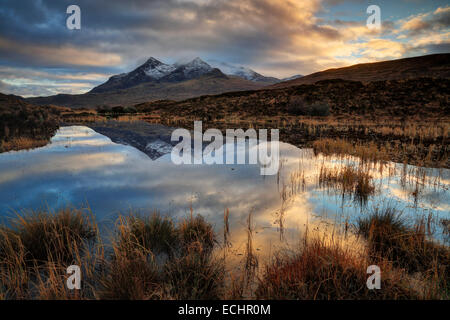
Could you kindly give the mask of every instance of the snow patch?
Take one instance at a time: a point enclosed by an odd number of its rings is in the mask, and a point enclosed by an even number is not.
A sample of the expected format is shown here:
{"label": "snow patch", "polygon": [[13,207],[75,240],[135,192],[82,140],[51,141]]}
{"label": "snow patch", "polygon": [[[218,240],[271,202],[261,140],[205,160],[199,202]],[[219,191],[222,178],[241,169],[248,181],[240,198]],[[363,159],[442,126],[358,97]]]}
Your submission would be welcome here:
{"label": "snow patch", "polygon": [[165,64],[159,64],[161,65],[154,66],[150,66],[146,69],[144,71],[147,76],[157,79],[159,79],[165,76],[170,73],[176,69],[174,66]]}
{"label": "snow patch", "polygon": [[145,148],[147,151],[151,151],[156,152],[162,155],[162,154],[166,154],[171,152],[173,147],[172,145],[159,139],[158,139],[147,144]]}

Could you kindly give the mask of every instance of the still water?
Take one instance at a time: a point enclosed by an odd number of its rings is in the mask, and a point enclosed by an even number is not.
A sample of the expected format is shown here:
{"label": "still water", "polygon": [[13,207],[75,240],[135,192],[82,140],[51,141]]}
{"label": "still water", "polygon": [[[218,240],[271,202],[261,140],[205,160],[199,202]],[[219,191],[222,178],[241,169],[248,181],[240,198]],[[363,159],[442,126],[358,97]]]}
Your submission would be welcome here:
{"label": "still water", "polygon": [[350,157],[341,158],[317,156],[309,149],[300,149],[287,143],[280,143],[280,157],[282,164],[279,175],[261,176],[259,165],[176,165],[171,162],[169,153],[154,160],[133,147],[114,143],[108,138],[84,126],[61,127],[48,146],[28,151],[11,152],[0,154],[0,217],[6,217],[26,209],[50,208],[55,209],[67,206],[90,207],[100,225],[111,225],[118,215],[138,211],[143,214],[157,210],[176,219],[189,215],[192,208],[195,213],[202,215],[215,226],[216,231],[221,234],[224,224],[224,210],[229,209],[230,238],[237,252],[245,246],[247,217],[251,214],[255,250],[260,252],[282,245],[294,245],[305,228],[320,229],[324,232],[332,232],[336,226],[351,226],[357,218],[370,212],[374,207],[393,206],[412,222],[423,217],[434,220],[434,237],[447,242],[440,220],[450,218],[450,169],[422,169],[401,164],[388,163],[383,166],[375,164],[369,168],[376,191],[363,202],[350,195],[343,195],[339,189],[319,186],[318,177],[321,168],[355,164],[357,160]]}

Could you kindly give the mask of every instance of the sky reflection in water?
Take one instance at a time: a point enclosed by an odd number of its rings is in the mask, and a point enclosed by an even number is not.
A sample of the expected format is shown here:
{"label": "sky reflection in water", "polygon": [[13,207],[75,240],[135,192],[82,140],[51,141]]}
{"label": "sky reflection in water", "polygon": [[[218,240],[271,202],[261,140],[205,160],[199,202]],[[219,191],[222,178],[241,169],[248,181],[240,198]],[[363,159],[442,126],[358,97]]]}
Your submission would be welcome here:
{"label": "sky reflection in water", "polygon": [[[344,160],[330,157],[314,156],[311,150],[303,150],[281,142],[280,151],[283,165],[279,176],[261,176],[259,165],[175,165],[170,162],[170,153],[154,161],[133,147],[112,143],[110,139],[86,127],[74,126],[61,128],[49,145],[38,149],[0,154],[0,216],[10,215],[14,211],[44,207],[59,208],[67,205],[82,206],[88,203],[100,223],[106,225],[115,219],[119,213],[125,214],[132,210],[148,213],[155,209],[177,218],[188,216],[191,204],[195,213],[201,214],[214,225],[220,235],[222,231],[224,209],[229,208],[231,237],[235,250],[240,251],[246,242],[245,224],[248,214],[252,213],[255,230],[254,243],[256,250],[262,252],[268,245],[272,248],[286,244],[295,245],[299,235],[307,225],[329,231],[336,222],[354,222],[359,215],[365,214],[375,206],[395,205],[409,219],[413,220],[423,215],[431,214],[437,219],[450,219],[450,170],[426,170],[426,176],[435,186],[427,186],[420,190],[416,205],[411,194],[416,189],[413,183],[402,185],[401,173],[404,165],[388,164],[381,174],[377,166],[372,172],[377,189],[376,195],[369,197],[367,204],[362,206],[350,197],[343,197],[338,191],[319,189],[317,178],[321,165],[332,166],[345,161],[349,163],[355,160],[349,157]],[[290,177],[292,172],[303,172],[305,179],[305,187],[298,187],[299,180],[292,181]],[[284,204],[282,200],[283,185],[286,194],[293,193]],[[413,166],[406,166],[407,171],[415,170]],[[389,168],[397,170],[389,176]],[[280,234],[280,219],[283,225]],[[295,184],[297,190],[291,192]]]}

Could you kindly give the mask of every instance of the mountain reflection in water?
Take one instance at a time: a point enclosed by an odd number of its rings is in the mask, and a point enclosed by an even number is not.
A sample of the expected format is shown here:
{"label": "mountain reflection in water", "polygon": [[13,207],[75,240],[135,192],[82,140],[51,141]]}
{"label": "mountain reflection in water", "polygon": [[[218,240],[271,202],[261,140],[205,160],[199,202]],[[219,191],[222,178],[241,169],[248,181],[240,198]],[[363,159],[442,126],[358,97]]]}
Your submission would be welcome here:
{"label": "mountain reflection in water", "polygon": [[[400,164],[388,163],[381,167],[376,163],[369,167],[376,191],[363,202],[357,201],[350,195],[345,195],[337,188],[319,186],[318,179],[320,168],[355,164],[356,159],[349,157],[344,158],[315,156],[311,149],[301,149],[285,143],[280,143],[280,157],[282,164],[279,175],[261,176],[259,165],[173,165],[169,153],[153,161],[145,154],[130,146],[115,144],[108,138],[86,127],[81,126],[61,127],[50,144],[38,149],[0,154],[0,216],[6,216],[23,209],[38,209],[44,207],[55,209],[69,205],[80,207],[88,204],[100,225],[108,225],[120,214],[126,214],[132,210],[144,213],[156,210],[176,218],[189,215],[191,205],[194,212],[202,215],[215,226],[219,235],[223,231],[223,211],[229,208],[230,238],[236,252],[242,251],[247,237],[246,226],[248,215],[252,214],[254,231],[253,246],[259,252],[281,245],[296,245],[299,235],[307,225],[311,228],[321,228],[322,232],[331,232],[336,226],[351,225],[358,216],[365,214],[375,207],[394,206],[403,212],[403,216],[413,221],[423,216],[437,220],[450,218],[450,169],[420,169]],[[435,237],[443,240],[442,231],[437,228]]]}

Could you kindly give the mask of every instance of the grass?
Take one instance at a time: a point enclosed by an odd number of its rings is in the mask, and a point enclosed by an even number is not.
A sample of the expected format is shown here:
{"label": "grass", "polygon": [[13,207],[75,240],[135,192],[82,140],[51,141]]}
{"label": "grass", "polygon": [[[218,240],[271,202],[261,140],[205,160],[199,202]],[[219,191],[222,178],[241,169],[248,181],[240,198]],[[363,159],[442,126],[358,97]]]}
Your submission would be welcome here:
{"label": "grass", "polygon": [[196,246],[189,248],[187,254],[181,256],[168,262],[165,266],[164,271],[164,277],[168,286],[168,295],[173,299],[195,300],[214,299],[220,299],[222,295],[222,291],[224,286],[224,277],[225,271],[222,259],[216,259],[205,253]]}
{"label": "grass", "polygon": [[131,245],[132,248],[141,248],[146,249],[156,254],[163,253],[171,254],[176,245],[178,240],[178,233],[173,222],[170,218],[161,216],[158,212],[154,212],[151,216],[131,215],[121,220],[119,230],[121,231],[120,238],[120,246]]}
{"label": "grass", "polygon": [[342,194],[353,195],[361,202],[366,202],[368,197],[375,192],[375,187],[372,181],[372,176],[362,167],[356,168],[351,165],[340,166],[335,168],[328,168],[322,165],[319,174],[319,186],[324,187],[331,187],[340,190]]}
{"label": "grass", "polygon": [[448,297],[450,281],[450,253],[449,248],[428,239],[426,232],[425,221],[420,221],[410,227],[396,210],[392,208],[385,208],[383,209],[375,209],[368,217],[360,218],[357,224],[358,232],[367,240],[368,244],[370,257],[374,261],[380,260],[380,256],[392,262],[394,266],[406,270],[409,274],[419,273],[432,281],[437,287],[435,288],[438,294]]}
{"label": "grass", "polygon": [[85,214],[82,210],[67,208],[54,213],[39,211],[35,211],[19,214],[15,217],[9,220],[11,227],[2,231],[2,240],[0,246],[0,257],[7,259],[11,249],[24,251],[24,261],[28,263],[43,263],[52,260],[68,263],[75,260],[75,250],[85,241],[92,241],[96,235],[96,227],[91,216]]}
{"label": "grass", "polygon": [[[57,296],[68,297],[67,291],[62,285],[66,267],[72,264],[80,264],[82,254],[89,257],[87,253],[89,246],[95,242],[97,228],[91,214],[79,209],[66,208],[56,212],[33,211],[20,213],[8,220],[9,227],[0,228],[0,293],[6,298],[20,299],[18,298],[28,299],[35,295],[40,295],[44,298]],[[58,283],[57,287],[53,286]]]}
{"label": "grass", "polygon": [[7,141],[1,141],[0,146],[0,152],[5,152],[15,150],[31,149],[41,147],[46,145],[49,143],[49,139],[34,138],[28,137],[14,137]]}
{"label": "grass", "polygon": [[414,292],[405,288],[402,284],[401,274],[395,272],[387,265],[383,265],[382,290],[369,290],[366,285],[367,276],[366,269],[368,265],[364,257],[359,256],[343,248],[338,243],[326,244],[322,239],[315,239],[311,241],[306,241],[304,246],[296,252],[290,254],[286,253],[279,253],[265,269],[263,276],[259,279],[256,294],[257,299],[295,300],[300,299],[305,300],[379,299],[416,299]]}
{"label": "grass", "polygon": [[211,250],[214,246],[215,241],[215,237],[212,226],[206,222],[202,216],[193,216],[191,211],[190,217],[182,220],[179,227],[180,235],[182,244],[185,248],[193,244],[198,242],[201,247],[206,250]]}
{"label": "grass", "polygon": [[159,271],[152,255],[146,253],[141,250],[135,250],[132,255],[129,251],[124,251],[122,247],[115,246],[113,255],[110,260],[105,262],[105,271],[99,277],[99,286],[97,294],[99,299],[116,300],[137,300],[160,299],[162,296]]}
{"label": "grass", "polygon": [[363,161],[374,161],[374,162],[387,159],[386,152],[383,148],[379,148],[375,143],[359,144],[355,144],[343,139],[335,139],[325,138],[314,141],[312,145],[315,152],[318,153],[322,153],[326,155],[350,155],[359,157]]}
{"label": "grass", "polygon": [[[66,208],[57,212],[26,212],[9,220],[8,225],[0,228],[0,296],[3,299],[219,299],[256,297],[262,299],[448,299],[448,277],[449,249],[427,239],[423,228],[410,227],[400,218],[395,210],[377,211],[359,221],[357,231],[367,240],[367,249],[360,251],[351,250],[338,241],[331,242],[307,234],[299,247],[290,251],[279,250],[274,253],[273,258],[265,262],[258,261],[253,251],[254,226],[250,214],[247,223],[246,253],[236,270],[226,270],[226,255],[220,258],[217,250],[226,249],[218,247],[212,225],[206,222],[204,218],[191,214],[186,218],[176,222],[155,212],[148,215],[133,214],[118,218],[110,245],[105,245],[98,236],[97,227],[89,211]],[[82,290],[67,290],[65,283],[67,278],[66,269],[69,264],[79,265],[82,270]],[[367,290],[367,265],[377,264],[382,270],[382,290]],[[223,218],[226,223],[229,214],[226,210]]]}
{"label": "grass", "polygon": [[212,250],[216,242],[212,226],[200,216],[191,215],[175,224],[171,219],[155,212],[149,216],[133,214],[129,216],[119,218],[116,225],[117,233],[112,245],[113,252],[108,260],[104,264],[105,271],[100,277],[99,298],[106,299],[217,299],[222,288],[223,261],[212,256]]}

